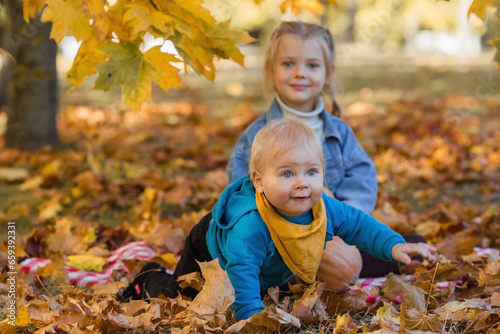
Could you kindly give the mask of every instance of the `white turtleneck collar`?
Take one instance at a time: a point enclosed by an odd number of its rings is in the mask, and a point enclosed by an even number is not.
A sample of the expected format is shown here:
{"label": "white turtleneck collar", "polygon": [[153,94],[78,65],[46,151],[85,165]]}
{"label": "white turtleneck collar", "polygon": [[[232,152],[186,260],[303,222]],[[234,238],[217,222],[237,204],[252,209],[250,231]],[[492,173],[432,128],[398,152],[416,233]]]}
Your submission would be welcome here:
{"label": "white turtleneck collar", "polygon": [[312,111],[306,112],[299,111],[288,106],[277,96],[276,97],[277,101],[280,107],[285,118],[290,118],[297,119],[303,122],[312,128],[321,140],[324,134],[324,127],[323,120],[320,115],[324,108],[324,102],[321,96],[317,99],[314,109]]}

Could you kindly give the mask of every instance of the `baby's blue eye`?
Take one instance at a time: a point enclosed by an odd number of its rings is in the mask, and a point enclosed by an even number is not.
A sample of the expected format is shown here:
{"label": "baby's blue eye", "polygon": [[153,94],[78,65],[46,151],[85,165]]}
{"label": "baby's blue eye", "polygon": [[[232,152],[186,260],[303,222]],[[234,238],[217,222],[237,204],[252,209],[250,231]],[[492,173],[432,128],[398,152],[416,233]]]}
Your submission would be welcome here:
{"label": "baby's blue eye", "polygon": [[309,170],[307,173],[307,175],[312,176],[314,176],[316,173],[317,172],[313,170]]}
{"label": "baby's blue eye", "polygon": [[317,68],[321,67],[317,64],[313,63],[314,64],[309,64],[309,67],[312,68]]}
{"label": "baby's blue eye", "polygon": [[282,174],[284,175],[283,176],[287,178],[292,177],[292,174],[290,172],[286,172]]}
{"label": "baby's blue eye", "polygon": [[293,63],[289,61],[285,61],[287,62],[283,62],[283,65],[287,67],[292,67],[293,65]]}

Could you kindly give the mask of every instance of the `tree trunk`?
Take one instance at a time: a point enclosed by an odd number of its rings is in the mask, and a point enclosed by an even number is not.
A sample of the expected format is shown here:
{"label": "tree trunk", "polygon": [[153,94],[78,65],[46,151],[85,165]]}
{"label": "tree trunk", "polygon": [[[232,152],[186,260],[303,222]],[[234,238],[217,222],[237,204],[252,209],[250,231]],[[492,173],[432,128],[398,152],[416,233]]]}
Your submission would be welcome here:
{"label": "tree trunk", "polygon": [[59,108],[57,74],[56,63],[57,45],[50,37],[51,23],[41,23],[40,18],[32,19],[28,24],[22,17],[22,0],[7,0],[5,5],[7,13],[7,20],[3,42],[3,47],[14,57],[15,61],[6,60],[8,78],[6,108],[8,118],[5,139],[5,146],[18,148],[24,150],[33,150],[46,146],[55,147],[58,143],[56,116]]}

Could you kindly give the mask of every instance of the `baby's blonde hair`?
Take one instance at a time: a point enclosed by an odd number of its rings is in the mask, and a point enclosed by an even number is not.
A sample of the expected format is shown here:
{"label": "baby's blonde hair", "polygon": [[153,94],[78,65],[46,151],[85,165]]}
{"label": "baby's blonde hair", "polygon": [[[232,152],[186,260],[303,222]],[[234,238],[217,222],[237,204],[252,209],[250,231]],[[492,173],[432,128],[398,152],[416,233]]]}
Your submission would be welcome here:
{"label": "baby's blonde hair", "polygon": [[303,149],[312,152],[316,153],[324,170],[324,160],[322,144],[315,132],[306,124],[298,120],[287,118],[280,118],[270,122],[258,132],[254,139],[251,149],[249,168],[250,175],[253,181],[256,171],[260,171],[271,161],[278,158],[291,150]]}
{"label": "baby's blonde hair", "polygon": [[[335,60],[335,50],[333,37],[328,29],[318,25],[310,23],[291,21],[284,21],[273,31],[269,38],[267,51],[265,56],[263,68],[264,88],[266,94],[275,93],[276,89],[274,82],[274,74],[273,67],[282,36],[291,35],[306,40],[312,38],[316,39],[320,44],[324,57],[326,69],[326,77],[331,78],[333,71],[333,67]],[[333,96],[333,87],[329,84],[325,84],[322,91],[329,97]]]}

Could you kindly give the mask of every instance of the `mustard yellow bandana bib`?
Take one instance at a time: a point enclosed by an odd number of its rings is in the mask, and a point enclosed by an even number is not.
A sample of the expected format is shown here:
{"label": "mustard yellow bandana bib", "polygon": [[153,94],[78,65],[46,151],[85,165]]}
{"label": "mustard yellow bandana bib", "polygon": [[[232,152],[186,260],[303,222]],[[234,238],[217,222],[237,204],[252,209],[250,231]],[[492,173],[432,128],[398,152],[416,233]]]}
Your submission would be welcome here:
{"label": "mustard yellow bandana bib", "polygon": [[277,213],[263,193],[256,192],[256,201],[258,210],[261,216],[269,230],[273,241],[279,253],[288,267],[297,277],[310,284],[314,282],[321,258],[324,246],[327,222],[326,219],[326,212],[323,200],[319,202],[312,208],[314,220],[308,225],[302,225],[291,223]]}

